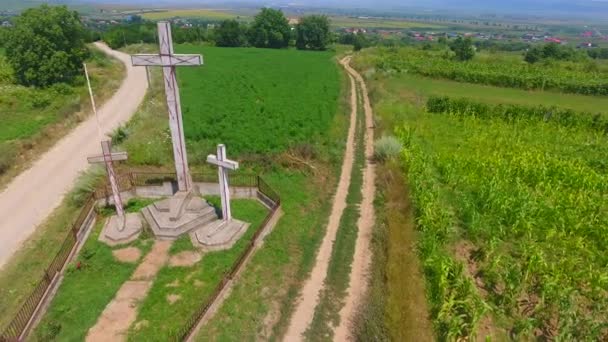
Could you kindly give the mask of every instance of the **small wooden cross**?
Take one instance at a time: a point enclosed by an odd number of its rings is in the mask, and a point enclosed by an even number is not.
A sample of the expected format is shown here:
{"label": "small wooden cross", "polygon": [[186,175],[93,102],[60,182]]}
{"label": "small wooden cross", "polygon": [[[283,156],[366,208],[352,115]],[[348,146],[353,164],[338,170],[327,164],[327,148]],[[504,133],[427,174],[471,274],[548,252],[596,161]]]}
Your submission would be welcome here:
{"label": "small wooden cross", "polygon": [[106,167],[108,177],[112,190],[114,202],[116,207],[116,211],[121,223],[119,227],[119,231],[124,230],[125,216],[123,204],[121,197],[120,192],[113,167],[113,162],[126,160],[128,156],[126,152],[111,153],[111,141],[101,141],[102,151],[102,155],[90,157],[88,159],[89,164],[95,164],[104,163]]}
{"label": "small wooden cross", "polygon": [[240,167],[238,162],[227,159],[226,154],[226,150],[225,145],[221,144],[217,146],[217,155],[208,155],[207,160],[208,163],[218,166],[219,181],[222,209],[222,219],[225,221],[231,221],[232,217],[230,205],[230,195],[228,179],[228,170],[236,170]]}
{"label": "small wooden cross", "polygon": [[178,83],[176,77],[176,66],[198,66],[203,64],[202,56],[198,54],[174,54],[170,22],[161,21],[157,23],[160,49],[160,54],[138,54],[132,56],[132,66],[161,66],[163,70],[164,83],[170,122],[170,127],[179,191],[192,191],[192,182],[190,177],[186,149],[186,145],[184,136],[182,115]]}

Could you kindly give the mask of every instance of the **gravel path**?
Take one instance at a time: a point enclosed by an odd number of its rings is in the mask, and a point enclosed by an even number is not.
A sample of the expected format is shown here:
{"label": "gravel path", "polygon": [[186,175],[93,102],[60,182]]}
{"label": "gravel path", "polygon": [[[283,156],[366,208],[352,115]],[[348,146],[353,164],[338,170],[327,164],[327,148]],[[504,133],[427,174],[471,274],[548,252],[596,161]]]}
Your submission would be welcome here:
{"label": "gravel path", "polygon": [[[62,201],[65,195],[72,187],[80,172],[88,168],[87,156],[101,153],[95,118],[91,116],[58,142],[28,169],[15,178],[0,194],[0,269],[22,244]],[[104,133],[108,133],[123,123],[129,120],[143,100],[147,89],[147,84],[145,68],[132,68],[129,55],[112,50],[104,44],[96,43],[96,46],[106,53],[122,61],[126,67],[127,75],[118,91],[98,111]]]}

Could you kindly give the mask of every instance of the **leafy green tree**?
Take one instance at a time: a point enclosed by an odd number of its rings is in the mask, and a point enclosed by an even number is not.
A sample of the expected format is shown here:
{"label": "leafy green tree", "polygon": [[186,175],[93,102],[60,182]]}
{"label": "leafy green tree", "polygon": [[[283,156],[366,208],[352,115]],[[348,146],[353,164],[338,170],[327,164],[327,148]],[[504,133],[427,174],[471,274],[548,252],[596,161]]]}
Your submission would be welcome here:
{"label": "leafy green tree", "polygon": [[301,50],[309,49],[310,50],[325,50],[330,41],[330,23],[328,17],[323,15],[311,15],[302,17],[296,28],[296,47]]}
{"label": "leafy green tree", "polygon": [[528,63],[532,64],[536,63],[544,58],[543,52],[541,48],[540,48],[536,46],[527,51],[524,56],[524,60]]}
{"label": "leafy green tree", "polygon": [[61,82],[71,82],[82,70],[82,63],[89,54],[85,41],[87,35],[77,12],[69,11],[66,6],[56,7],[43,5],[39,7],[26,10],[15,20],[15,27],[10,30],[5,46],[8,52],[8,59],[14,71],[17,81],[23,85],[44,87]]}
{"label": "leafy green tree", "polygon": [[249,32],[249,41],[253,46],[261,48],[284,48],[288,46],[291,38],[291,29],[287,20],[282,11],[268,8],[263,8],[255,17],[254,21],[251,26]]}
{"label": "leafy green tree", "polygon": [[354,51],[358,51],[362,50],[362,49],[370,46],[370,42],[369,41],[365,35],[361,33],[359,33],[354,35],[354,42],[353,47]]}
{"label": "leafy green tree", "polygon": [[233,19],[231,20],[224,20],[215,31],[215,40],[217,46],[228,47],[238,47],[243,46],[247,43],[245,34],[246,30],[242,27],[240,23]]}
{"label": "leafy green tree", "polygon": [[469,37],[465,38],[459,37],[450,45],[451,50],[455,53],[456,59],[463,61],[467,61],[472,59],[475,55],[475,49],[473,45],[472,39]]}

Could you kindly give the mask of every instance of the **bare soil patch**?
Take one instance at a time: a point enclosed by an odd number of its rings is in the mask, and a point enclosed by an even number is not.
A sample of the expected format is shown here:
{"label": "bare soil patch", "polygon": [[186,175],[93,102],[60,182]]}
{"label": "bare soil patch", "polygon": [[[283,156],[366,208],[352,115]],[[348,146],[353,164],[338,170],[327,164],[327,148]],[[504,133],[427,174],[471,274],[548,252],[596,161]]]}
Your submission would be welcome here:
{"label": "bare soil patch", "polygon": [[115,250],[112,252],[114,257],[119,261],[125,263],[134,263],[138,261],[141,256],[141,250],[136,247],[128,247],[121,249]]}
{"label": "bare soil patch", "polygon": [[181,295],[173,294],[169,294],[167,297],[167,302],[168,300],[169,304],[173,304],[179,300],[181,299]]}
{"label": "bare soil patch", "polygon": [[202,258],[201,253],[196,251],[185,251],[177,254],[171,257],[168,264],[172,267],[188,267],[193,266],[199,262]]}

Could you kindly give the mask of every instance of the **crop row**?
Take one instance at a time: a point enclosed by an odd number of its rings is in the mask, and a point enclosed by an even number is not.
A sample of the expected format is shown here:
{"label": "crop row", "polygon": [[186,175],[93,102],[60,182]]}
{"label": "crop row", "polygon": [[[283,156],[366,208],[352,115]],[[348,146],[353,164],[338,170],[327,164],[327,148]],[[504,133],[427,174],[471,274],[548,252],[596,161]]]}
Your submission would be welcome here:
{"label": "crop row", "polygon": [[504,104],[492,105],[474,101],[466,98],[452,98],[445,96],[432,96],[428,98],[426,106],[427,110],[432,113],[450,113],[460,115],[470,115],[482,118],[487,118],[491,119],[500,118],[509,121],[517,121],[528,120],[549,122],[553,122],[566,127],[583,127],[592,129],[604,133],[608,133],[608,118],[605,114],[597,113],[579,112],[569,109],[555,107],[537,106],[530,106],[510,104]]}

